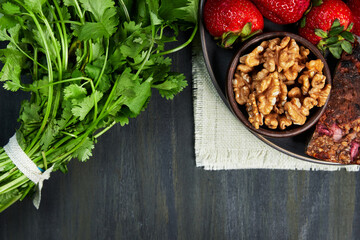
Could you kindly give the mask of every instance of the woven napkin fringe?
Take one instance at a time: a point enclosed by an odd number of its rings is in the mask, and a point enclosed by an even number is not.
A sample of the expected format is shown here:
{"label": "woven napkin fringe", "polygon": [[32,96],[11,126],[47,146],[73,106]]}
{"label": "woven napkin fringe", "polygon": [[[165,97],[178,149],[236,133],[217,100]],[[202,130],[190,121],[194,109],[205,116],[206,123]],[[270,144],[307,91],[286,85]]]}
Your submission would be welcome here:
{"label": "woven napkin fringe", "polygon": [[263,142],[247,130],[231,112],[223,102],[212,83],[206,68],[201,50],[199,38],[193,45],[193,66],[192,70],[193,76],[193,88],[195,131],[195,154],[197,167],[202,167],[206,170],[252,169],[314,170],[335,171],[345,169],[348,171],[359,171],[360,166],[356,165],[343,166],[323,164],[318,164],[298,159],[283,153],[271,147]]}

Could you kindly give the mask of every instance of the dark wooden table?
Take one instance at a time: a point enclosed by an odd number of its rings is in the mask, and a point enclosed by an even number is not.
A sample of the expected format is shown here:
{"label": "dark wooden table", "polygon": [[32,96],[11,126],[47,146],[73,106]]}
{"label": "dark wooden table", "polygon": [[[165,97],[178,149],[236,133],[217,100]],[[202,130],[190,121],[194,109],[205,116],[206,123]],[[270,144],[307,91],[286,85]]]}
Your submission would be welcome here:
{"label": "dark wooden table", "polygon": [[[57,239],[61,240],[76,239],[226,239],[360,239],[360,190],[356,190],[360,182],[360,174],[343,171],[332,172],[261,170],[205,171],[195,166],[194,145],[194,124],[192,104],[191,75],[191,47],[172,55],[174,66],[173,70],[185,73],[190,85],[172,101],[165,100],[154,93],[147,110],[125,127],[116,126],[101,138],[95,149],[93,156],[87,163],[81,163],[74,160],[69,165],[69,173],[65,175],[59,172],[53,173],[50,179],[44,185],[40,210],[35,210],[30,199],[19,202],[0,214],[0,239]],[[0,90],[0,120],[0,144],[4,146],[15,131],[21,96]]]}

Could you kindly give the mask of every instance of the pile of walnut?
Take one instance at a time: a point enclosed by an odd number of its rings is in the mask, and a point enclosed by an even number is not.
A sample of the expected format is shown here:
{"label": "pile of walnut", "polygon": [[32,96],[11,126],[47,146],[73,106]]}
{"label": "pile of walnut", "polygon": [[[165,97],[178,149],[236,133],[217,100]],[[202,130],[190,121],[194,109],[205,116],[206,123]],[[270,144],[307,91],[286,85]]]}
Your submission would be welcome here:
{"label": "pile of walnut", "polygon": [[310,110],[315,106],[320,107],[324,105],[330,92],[331,84],[325,84],[326,77],[322,73],[324,65],[320,59],[308,61],[309,49],[298,45],[295,40],[285,36],[283,39],[277,38],[268,41],[264,41],[250,53],[241,57],[232,83],[237,103],[241,105],[246,105],[250,123],[257,129],[264,124],[271,129],[277,129],[278,127],[283,130],[292,124],[301,125],[305,123]]}

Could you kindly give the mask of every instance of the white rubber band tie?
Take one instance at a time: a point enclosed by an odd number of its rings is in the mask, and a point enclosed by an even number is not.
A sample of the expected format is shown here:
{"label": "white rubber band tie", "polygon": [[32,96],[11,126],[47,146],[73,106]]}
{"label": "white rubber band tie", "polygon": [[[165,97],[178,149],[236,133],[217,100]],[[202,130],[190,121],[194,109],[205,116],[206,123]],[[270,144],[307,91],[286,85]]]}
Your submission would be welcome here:
{"label": "white rubber band tie", "polygon": [[38,190],[35,195],[33,201],[34,206],[38,209],[40,205],[41,197],[41,190],[43,186],[43,181],[50,178],[50,173],[52,172],[54,165],[42,173],[36,165],[26,154],[22,149],[18,143],[16,136],[16,132],[15,135],[9,139],[8,144],[4,146],[4,150],[12,161],[21,172],[28,178],[33,182],[38,185]]}

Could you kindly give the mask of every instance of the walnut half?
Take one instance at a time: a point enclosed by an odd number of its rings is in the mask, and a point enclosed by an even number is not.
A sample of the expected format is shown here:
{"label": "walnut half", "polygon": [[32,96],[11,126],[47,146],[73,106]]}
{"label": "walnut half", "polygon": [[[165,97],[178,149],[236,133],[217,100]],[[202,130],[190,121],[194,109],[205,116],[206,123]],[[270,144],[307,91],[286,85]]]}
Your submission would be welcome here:
{"label": "walnut half", "polygon": [[263,42],[248,54],[240,57],[239,61],[233,81],[233,87],[236,101],[241,105],[246,105],[246,109],[249,121],[257,130],[260,126],[265,125],[271,129],[285,129],[293,124],[298,125],[303,125],[310,114],[310,110],[316,106],[320,107],[324,105],[330,92],[331,86],[326,83],[326,78],[323,72],[324,64],[320,59],[312,60],[307,60],[311,50],[297,44],[295,40],[288,37],[271,39]]}

